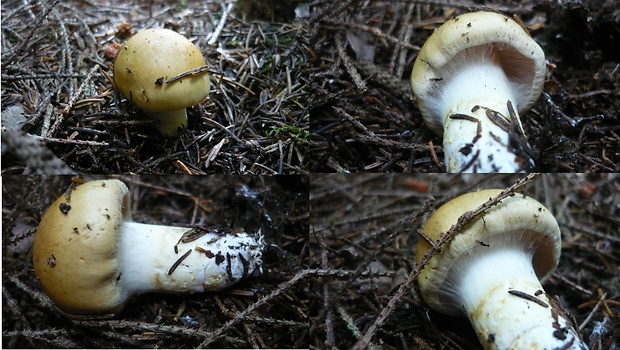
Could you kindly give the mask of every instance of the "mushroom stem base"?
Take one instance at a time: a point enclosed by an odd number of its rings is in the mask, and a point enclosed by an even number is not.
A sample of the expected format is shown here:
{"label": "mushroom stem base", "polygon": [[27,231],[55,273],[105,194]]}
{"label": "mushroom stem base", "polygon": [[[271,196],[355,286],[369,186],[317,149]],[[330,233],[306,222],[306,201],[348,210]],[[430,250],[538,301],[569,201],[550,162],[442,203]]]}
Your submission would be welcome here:
{"label": "mushroom stem base", "polygon": [[443,142],[447,172],[482,172],[486,173],[509,172],[522,172],[534,165],[523,149],[529,148],[522,134],[517,116],[515,111],[516,120],[512,120],[507,112],[507,101],[487,100],[479,104],[473,103],[468,104],[466,108],[455,110],[448,116],[444,131],[444,138]]}
{"label": "mushroom stem base", "polygon": [[155,126],[159,131],[163,135],[169,137],[177,137],[179,128],[184,129],[186,128],[188,124],[186,110],[185,108],[181,109],[162,112],[158,112],[146,111],[147,114],[152,118],[156,120]]}
{"label": "mushroom stem base", "polygon": [[[121,239],[119,245],[119,276],[118,284],[122,286],[127,296],[148,292],[184,293],[189,292],[217,291],[227,287],[250,275],[261,266],[263,244],[262,235],[239,232],[229,232],[221,230],[208,230],[145,224],[133,222],[124,222],[121,228]],[[189,239],[185,244],[182,238],[189,234],[195,235],[199,238]]]}
{"label": "mushroom stem base", "polygon": [[468,272],[464,274],[459,292],[462,304],[475,330],[482,345],[487,349],[588,349],[580,339],[576,331],[562,314],[548,298],[532,268],[531,255],[526,252],[506,249],[488,253],[478,259],[469,266]]}

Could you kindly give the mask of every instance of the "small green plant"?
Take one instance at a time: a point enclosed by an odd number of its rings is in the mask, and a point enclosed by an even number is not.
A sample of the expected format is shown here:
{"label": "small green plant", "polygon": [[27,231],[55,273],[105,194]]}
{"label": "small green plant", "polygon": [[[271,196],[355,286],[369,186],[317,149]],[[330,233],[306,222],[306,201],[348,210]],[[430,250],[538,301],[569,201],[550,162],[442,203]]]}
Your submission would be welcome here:
{"label": "small green plant", "polygon": [[266,59],[267,62],[261,69],[262,72],[269,72],[272,68],[272,64],[274,60],[273,57],[270,57]]}
{"label": "small green plant", "polygon": [[271,136],[285,130],[288,130],[296,134],[297,137],[305,140],[309,137],[310,133],[299,128],[300,127],[286,126],[279,126],[281,127],[272,126],[270,130],[266,132],[266,136]]}
{"label": "small green plant", "polygon": [[288,35],[284,36],[282,36],[278,37],[278,44],[282,45],[287,46],[292,42],[293,42],[294,38],[292,36]]}

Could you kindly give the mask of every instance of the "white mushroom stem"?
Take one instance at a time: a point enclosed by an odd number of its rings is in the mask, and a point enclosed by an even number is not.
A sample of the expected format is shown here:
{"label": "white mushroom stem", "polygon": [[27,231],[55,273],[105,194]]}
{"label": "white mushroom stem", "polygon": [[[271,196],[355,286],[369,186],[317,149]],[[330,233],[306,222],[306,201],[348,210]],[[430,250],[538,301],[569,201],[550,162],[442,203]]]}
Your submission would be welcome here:
{"label": "white mushroom stem", "polygon": [[159,130],[162,135],[169,137],[174,137],[178,136],[178,128],[185,129],[188,124],[186,109],[182,107],[182,109],[175,110],[162,112],[158,112],[146,111],[148,115],[156,120],[155,127]]}
{"label": "white mushroom stem", "polygon": [[[439,107],[441,115],[445,116],[443,141],[447,172],[520,172],[532,165],[528,159],[525,165],[523,159],[514,153],[509,145],[508,132],[511,121],[511,115],[507,106],[510,100],[514,110],[515,122],[522,131],[521,123],[517,114],[513,88],[493,51],[498,49],[491,46],[483,46],[469,49],[446,66],[447,72],[442,79],[442,90],[435,92],[440,94]],[[491,121],[486,112],[494,111],[496,118]]]}
{"label": "white mushroom stem", "polygon": [[[147,292],[159,292],[176,293],[220,290],[251,274],[261,264],[262,238],[261,232],[256,236],[246,233],[214,232],[208,233],[188,243],[179,242],[180,238],[191,229],[185,228],[144,224],[132,222],[124,222],[121,228],[118,257],[119,261],[117,280],[124,297]],[[189,254],[183,257],[191,249]]]}
{"label": "white mushroom stem", "polygon": [[[532,268],[532,258],[529,253],[507,249],[487,253],[471,262],[468,266],[455,293],[460,296],[460,301],[474,328],[481,343],[487,349],[587,349],[586,345],[581,341],[574,329],[549,301]],[[545,306],[533,301],[508,293],[512,291],[525,293],[547,305]]]}

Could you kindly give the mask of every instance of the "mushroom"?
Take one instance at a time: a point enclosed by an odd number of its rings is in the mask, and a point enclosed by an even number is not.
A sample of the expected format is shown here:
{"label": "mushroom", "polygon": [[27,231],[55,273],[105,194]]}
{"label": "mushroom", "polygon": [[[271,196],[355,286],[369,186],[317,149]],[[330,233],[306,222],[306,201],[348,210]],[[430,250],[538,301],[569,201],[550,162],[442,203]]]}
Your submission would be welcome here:
{"label": "mushroom", "polygon": [[182,293],[189,292],[217,291],[232,285],[260,268],[264,242],[260,232],[256,235],[240,232],[229,232],[221,230],[208,230],[198,227],[193,229],[137,223],[131,220],[129,191],[126,185],[118,180],[90,181],[77,187],[55,201],[42,217],[35,236],[33,251],[34,269],[45,291],[61,311],[68,315],[118,314],[131,296],[148,292]]}
{"label": "mushroom", "polygon": [[167,29],[150,29],[139,32],[129,39],[120,49],[114,63],[114,79],[116,87],[122,95],[157,121],[156,127],[164,136],[178,136],[178,128],[186,128],[187,122],[186,107],[190,107],[200,102],[208,95],[210,88],[210,80],[207,72],[205,59],[198,48],[182,35]]}
{"label": "mushroom", "polygon": [[[448,315],[467,315],[484,349],[587,349],[585,345],[563,311],[558,308],[557,302],[548,296],[540,283],[549,277],[557,265],[561,248],[560,230],[557,222],[548,209],[532,198],[516,194],[499,202],[458,231],[451,242],[447,243],[440,252],[431,258],[418,277],[418,282],[422,296],[431,308]],[[482,190],[457,197],[440,207],[428,220],[422,230],[431,240],[437,240],[454,225],[462,214],[474,210],[491,198],[500,194],[502,190]],[[419,239],[416,257],[418,264],[432,245],[424,239]]]}
{"label": "mushroom", "polygon": [[546,70],[545,56],[540,46],[532,39],[527,30],[510,17],[494,12],[474,12],[455,17],[445,23],[432,34],[419,52],[412,71],[411,82],[418,106],[428,127],[442,137],[447,172],[517,172],[526,170],[533,166],[528,145],[519,116],[528,111],[541,94]]}

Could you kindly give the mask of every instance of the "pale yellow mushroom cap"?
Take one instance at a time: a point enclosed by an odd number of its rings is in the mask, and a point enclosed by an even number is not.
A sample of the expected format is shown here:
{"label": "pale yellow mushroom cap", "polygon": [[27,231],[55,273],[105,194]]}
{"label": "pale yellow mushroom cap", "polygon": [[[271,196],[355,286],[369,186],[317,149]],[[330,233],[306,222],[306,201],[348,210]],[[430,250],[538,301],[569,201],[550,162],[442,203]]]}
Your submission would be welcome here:
{"label": "pale yellow mushroom cap", "polygon": [[208,94],[210,90],[210,80],[206,71],[200,70],[171,81],[170,79],[206,65],[204,58],[199,49],[187,39],[181,35],[173,31],[165,29],[149,29],[138,33],[129,39],[120,49],[114,62],[114,79],[118,91],[131,102],[140,108],[157,121],[156,126],[163,135],[173,137],[178,135],[178,128],[185,128],[187,124],[187,118],[185,108],[193,106],[203,100]]}
{"label": "pale yellow mushroom cap", "polygon": [[36,232],[33,249],[33,260],[35,272],[46,292],[61,310],[69,314],[113,313],[121,310],[127,296],[117,285],[119,261],[117,257],[119,229],[122,221],[129,218],[129,199],[127,186],[118,180],[106,180],[89,182],[76,187],[70,194],[70,200],[64,194],[56,200],[43,216]]}
{"label": "pale yellow mushroom cap", "polygon": [[[445,314],[457,315],[462,312],[454,294],[457,289],[455,285],[462,282],[460,277],[475,257],[493,249],[512,248],[533,253],[532,264],[538,280],[543,280],[551,274],[556,267],[560,256],[561,246],[561,236],[558,223],[548,209],[537,201],[521,194],[516,194],[503,200],[472,221],[455,235],[454,239],[430,260],[429,264],[425,266],[418,277],[418,281],[423,298],[433,308]],[[491,198],[497,196],[502,190],[490,189],[462,195],[444,204],[429,218],[422,231],[432,239],[437,240],[454,225],[462,214],[475,209]],[[432,246],[421,237],[418,242],[416,258],[418,263]]]}
{"label": "pale yellow mushroom cap", "polygon": [[173,31],[166,29],[150,29],[139,32],[129,39],[120,49],[114,63],[114,79],[118,89],[122,95],[143,110],[154,112],[170,111],[193,106],[201,101],[208,95],[210,88],[210,80],[206,72],[185,77],[170,83],[165,82],[180,74],[206,65],[205,59],[199,49],[185,37]]}
{"label": "pale yellow mushroom cap", "polygon": [[[516,101],[512,101],[515,108],[521,115],[528,111],[541,94],[545,77],[546,69],[545,55],[541,47],[534,41],[526,30],[510,17],[494,12],[474,12],[464,14],[450,19],[435,31],[424,44],[418,55],[412,71],[411,82],[418,106],[424,117],[426,124],[439,135],[443,134],[444,119],[448,116],[440,114],[438,105],[442,87],[450,82],[450,74],[442,69],[450,62],[466,63],[468,58],[458,57],[466,49],[487,45],[494,46],[487,52],[492,52],[498,58],[511,85]],[[459,69],[452,64],[450,69],[454,70]]]}

